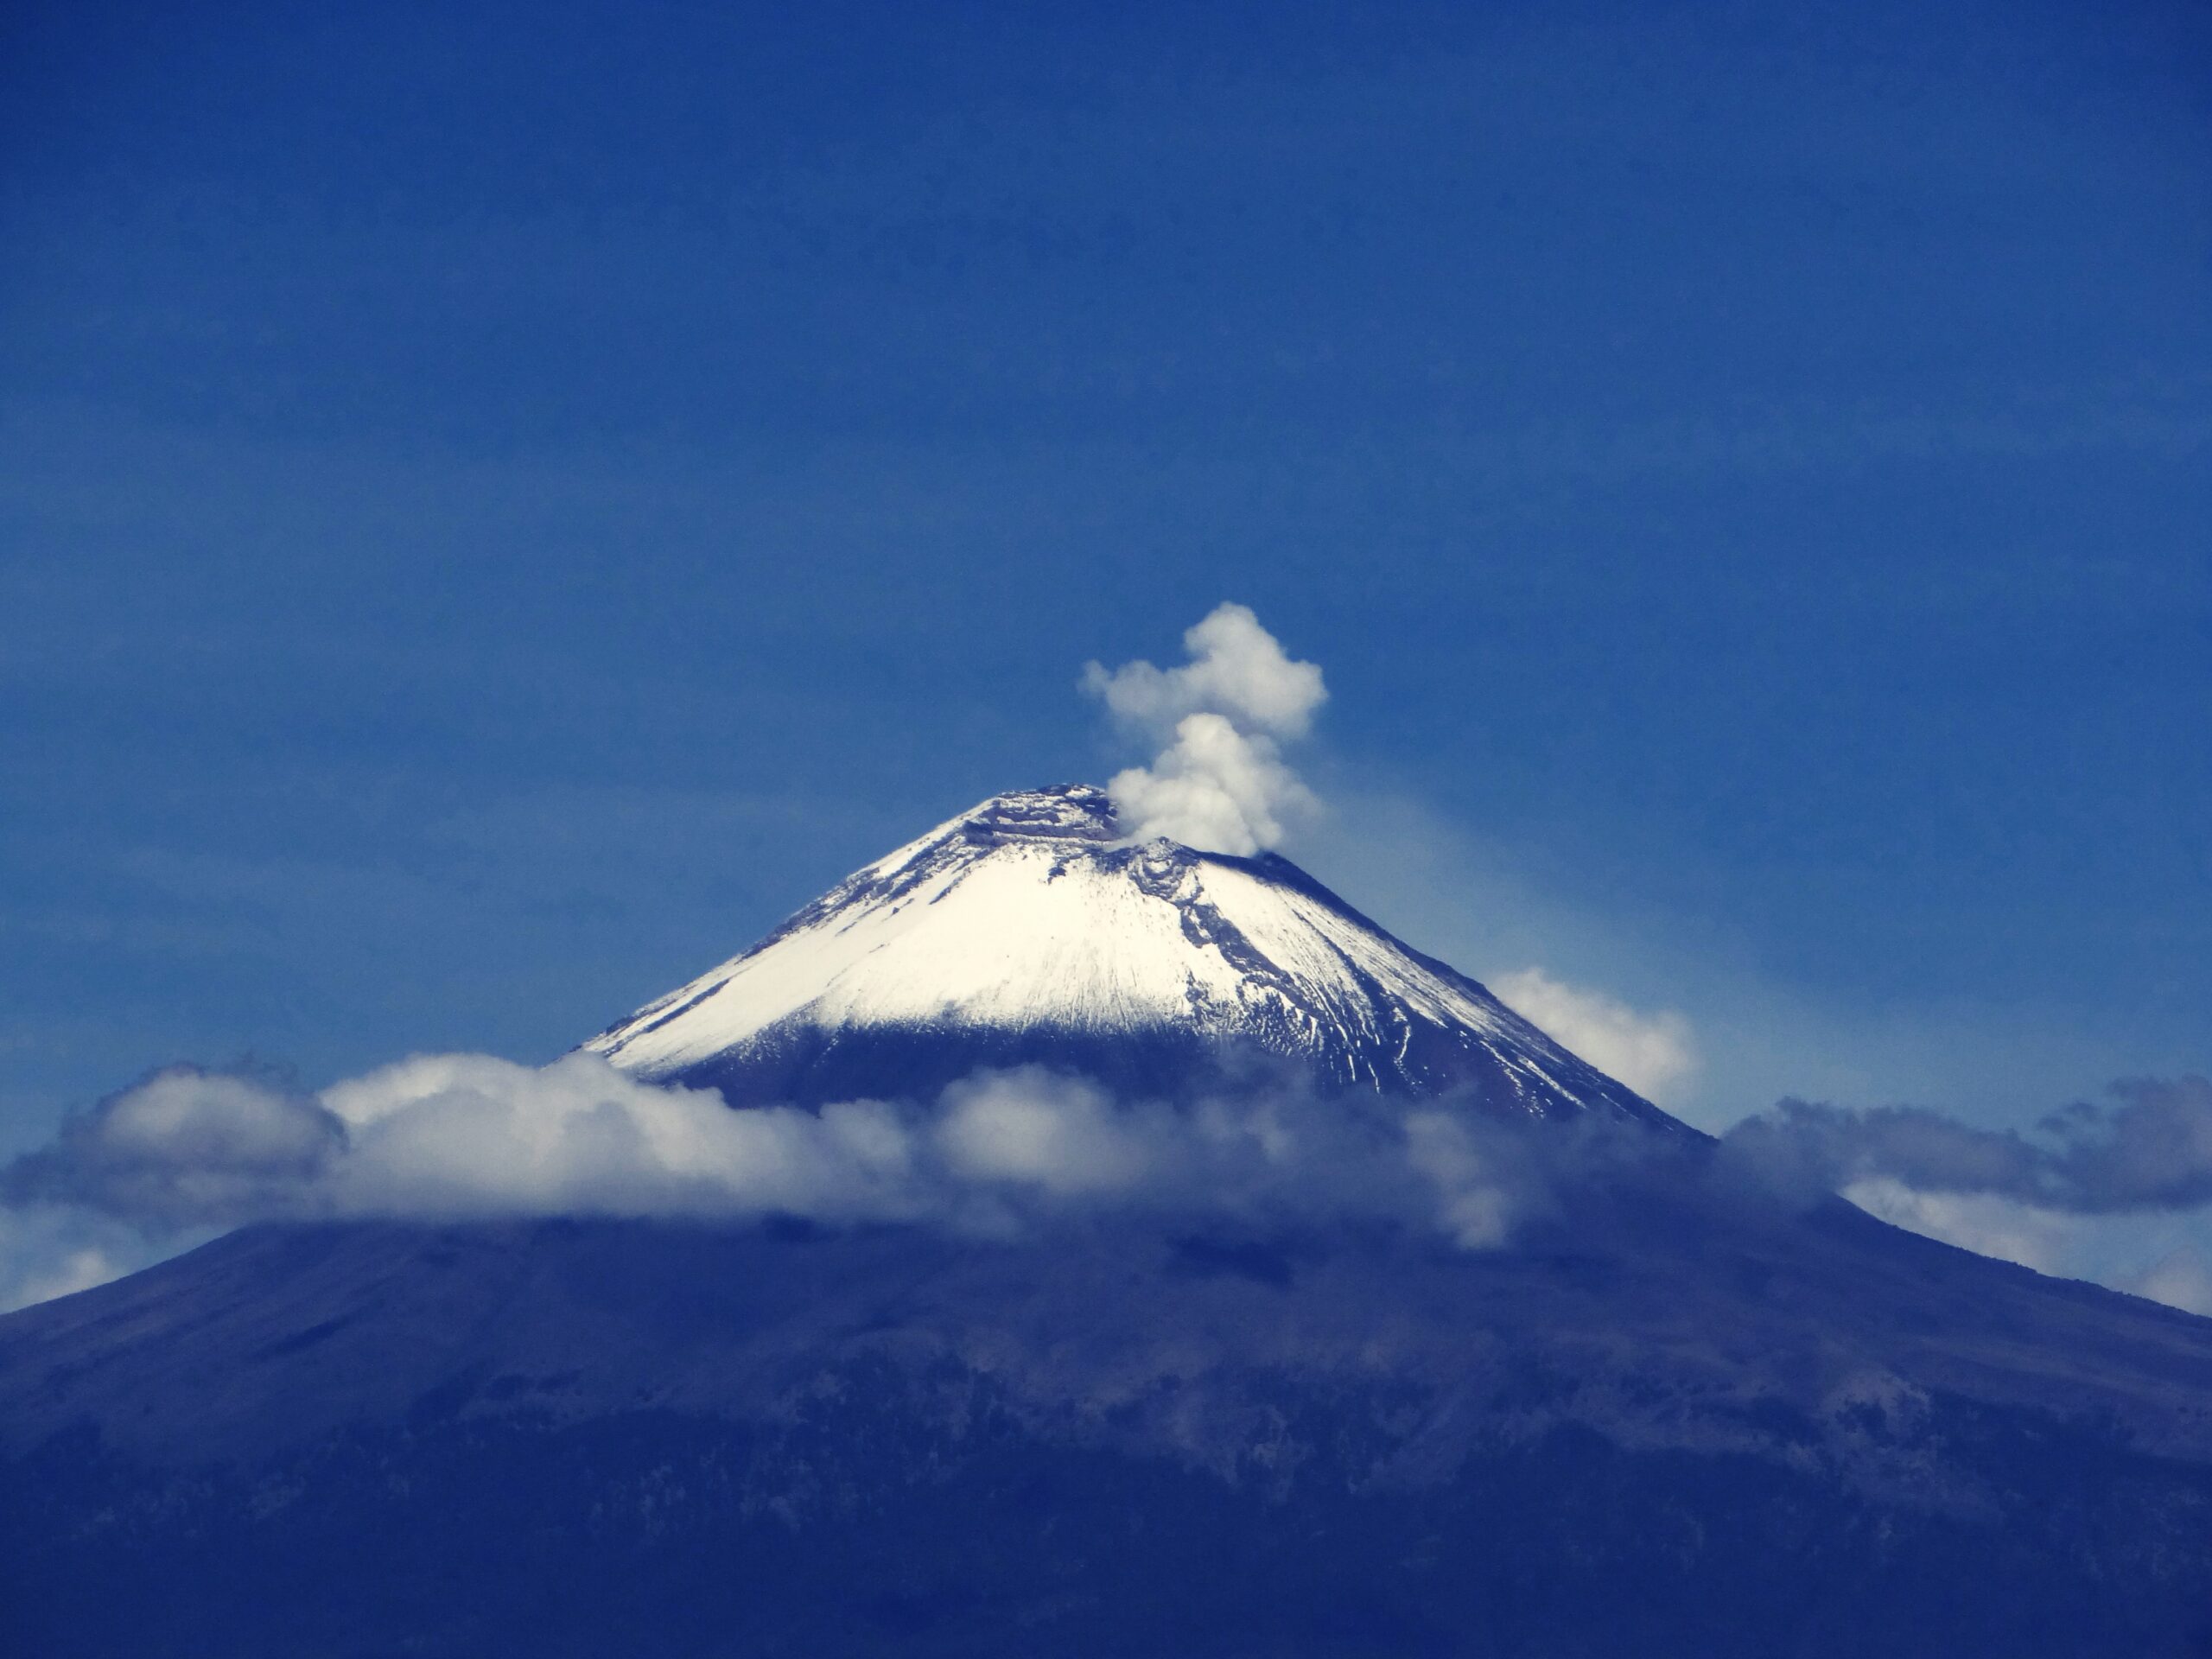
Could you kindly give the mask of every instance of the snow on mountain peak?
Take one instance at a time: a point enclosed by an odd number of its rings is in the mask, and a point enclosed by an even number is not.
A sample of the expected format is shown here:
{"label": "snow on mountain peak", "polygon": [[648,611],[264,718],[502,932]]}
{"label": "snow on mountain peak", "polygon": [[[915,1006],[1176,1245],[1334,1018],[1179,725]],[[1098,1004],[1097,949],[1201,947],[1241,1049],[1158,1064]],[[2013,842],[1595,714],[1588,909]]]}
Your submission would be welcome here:
{"label": "snow on mountain peak", "polygon": [[1108,791],[1084,784],[996,795],[849,876],[751,949],[645,1007],[584,1046],[640,1077],[721,1087],[736,1103],[925,1093],[982,1065],[1039,1063],[1093,1073],[1115,1084],[1176,1094],[1234,1051],[1254,1051],[1302,1071],[1321,1087],[1422,1095],[1467,1090],[1490,1105],[1547,1116],[1592,1109],[1669,1122],[1655,1107],[1569,1053],[1470,979],[1410,950],[1281,858],[1204,853],[1166,840],[1125,842]]}

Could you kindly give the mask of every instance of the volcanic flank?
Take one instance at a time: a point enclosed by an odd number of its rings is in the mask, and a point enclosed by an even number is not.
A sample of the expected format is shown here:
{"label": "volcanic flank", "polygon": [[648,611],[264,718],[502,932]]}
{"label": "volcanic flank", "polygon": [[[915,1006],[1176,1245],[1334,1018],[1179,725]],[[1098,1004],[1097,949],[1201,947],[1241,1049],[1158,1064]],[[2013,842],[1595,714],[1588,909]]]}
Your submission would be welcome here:
{"label": "volcanic flank", "polygon": [[1550,1119],[1592,1113],[1680,1128],[1651,1103],[1571,1054],[1471,980],[1404,946],[1281,856],[1207,854],[1164,840],[1123,842],[1106,791],[1078,784],[996,796],[853,874],[747,951],[642,1008],[583,1046],[648,1079],[719,1089],[734,1105],[927,1093],[984,1066],[1038,1063],[1077,1071],[1127,1091],[1166,1097],[1296,1079],[1308,1087],[1417,1096],[1462,1093],[1495,1110]]}
{"label": "volcanic flank", "polygon": [[761,942],[584,1045],[637,1079],[722,1090],[734,1109],[873,1100],[925,1116],[975,1077],[1084,1075],[1124,1115],[1197,1118],[1228,1097],[1394,1122],[1471,1125],[1462,1154],[1540,1171],[1541,1197],[1497,1248],[1474,1249],[1413,1214],[1087,1205],[995,1230],[930,1220],[353,1219],[257,1224],[130,1279],[0,1318],[0,1649],[45,1655],[2171,1655],[2212,1650],[2212,1321],[1984,1259],[1885,1226],[1836,1199],[1779,1194],[1443,964],[1411,952],[1284,861],[1122,840],[1103,791],[1071,785],[996,797],[855,874]]}

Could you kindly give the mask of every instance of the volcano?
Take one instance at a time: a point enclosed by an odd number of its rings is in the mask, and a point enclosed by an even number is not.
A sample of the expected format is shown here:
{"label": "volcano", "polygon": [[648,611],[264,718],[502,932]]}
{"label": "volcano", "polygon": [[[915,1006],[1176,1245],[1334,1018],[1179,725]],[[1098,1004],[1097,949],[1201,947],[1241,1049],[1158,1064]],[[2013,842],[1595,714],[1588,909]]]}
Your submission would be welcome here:
{"label": "volcano", "polygon": [[1296,1081],[1325,1091],[1411,1096],[1468,1095],[1494,1111],[1554,1119],[1590,1113],[1680,1128],[1649,1103],[1569,1052],[1471,980],[1399,943],[1284,858],[1205,854],[1165,840],[1124,841],[1106,791],[1084,785],[995,796],[849,877],[747,951],[639,1009],[583,1046],[646,1079],[717,1089],[734,1105],[930,1093],[982,1067],[1039,1064],[1077,1071],[1126,1092],[1169,1098]]}
{"label": "volcano", "polygon": [[124,1281],[0,1318],[0,1640],[40,1655],[2172,1655],[2212,1653],[2212,1321],[1974,1255],[1891,1228],[1841,1202],[1770,1192],[1702,1137],[1567,1052],[1465,976],[1402,945],[1289,863],[1122,838],[1102,791],[1073,785],[998,796],[855,874],[760,943],[582,1045],[641,1079],[722,1090],[732,1109],[899,1100],[918,1112],[973,1073],[1027,1066],[1096,1078],[1128,1111],[1199,1114],[1224,1096],[1478,1123],[1544,1179],[1506,1242],[1483,1250],[1389,1215],[1089,1208],[1026,1227],[560,1217],[262,1223]]}

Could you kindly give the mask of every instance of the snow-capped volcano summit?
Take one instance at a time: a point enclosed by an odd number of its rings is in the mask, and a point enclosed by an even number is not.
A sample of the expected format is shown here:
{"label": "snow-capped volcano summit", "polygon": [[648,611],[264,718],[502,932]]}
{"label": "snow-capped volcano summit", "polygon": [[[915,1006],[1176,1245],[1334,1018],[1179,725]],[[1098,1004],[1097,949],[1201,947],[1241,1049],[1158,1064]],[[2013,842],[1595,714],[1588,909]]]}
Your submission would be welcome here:
{"label": "snow-capped volcano summit", "polygon": [[1471,979],[1408,949],[1281,857],[1207,854],[1168,841],[1125,842],[1104,790],[1071,784],[995,796],[853,874],[748,950],[642,1008],[583,1046],[647,1078],[720,1088],[735,1104],[925,1094],[981,1066],[1039,1062],[1084,1072],[1127,1090],[1173,1096],[1292,1067],[1325,1090],[1431,1094],[1464,1091],[1494,1109],[1548,1117],[1594,1110],[1671,1125],[1660,1109],[1570,1053]]}

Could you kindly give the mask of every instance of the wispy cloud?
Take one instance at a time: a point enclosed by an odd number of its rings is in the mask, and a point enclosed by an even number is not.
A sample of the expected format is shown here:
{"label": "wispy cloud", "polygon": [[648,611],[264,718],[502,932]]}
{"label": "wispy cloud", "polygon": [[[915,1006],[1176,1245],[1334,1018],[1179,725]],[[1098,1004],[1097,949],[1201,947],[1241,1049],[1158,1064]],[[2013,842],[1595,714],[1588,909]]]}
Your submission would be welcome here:
{"label": "wispy cloud", "polygon": [[2052,1211],[2095,1215],[2196,1209],[2212,1203],[2212,1081],[2192,1076],[2172,1079],[2128,1079],[2113,1084],[2105,1103],[2079,1103],[2040,1120],[2031,1131],[1980,1128],[1929,1109],[1907,1105],[1858,1109],[1791,1099],[1735,1127],[1726,1139],[1732,1155],[1777,1184],[1840,1191],[1858,1183],[1886,1180],[1914,1191],[1988,1195]]}
{"label": "wispy cloud", "polygon": [[0,1204],[0,1313],[90,1288],[149,1265],[207,1236],[203,1232],[147,1228],[76,1205]]}
{"label": "wispy cloud", "polygon": [[2188,1312],[2212,1317],[2212,1268],[2200,1252],[2185,1246],[2167,1254],[2146,1270],[2126,1278],[2119,1287]]}
{"label": "wispy cloud", "polygon": [[1605,993],[1557,980],[1540,968],[1530,967],[1492,977],[1488,986],[1499,998],[1580,1057],[1654,1100],[1666,1103],[1698,1069],[1699,1056],[1688,1020],[1675,1011],[1642,1012]]}

